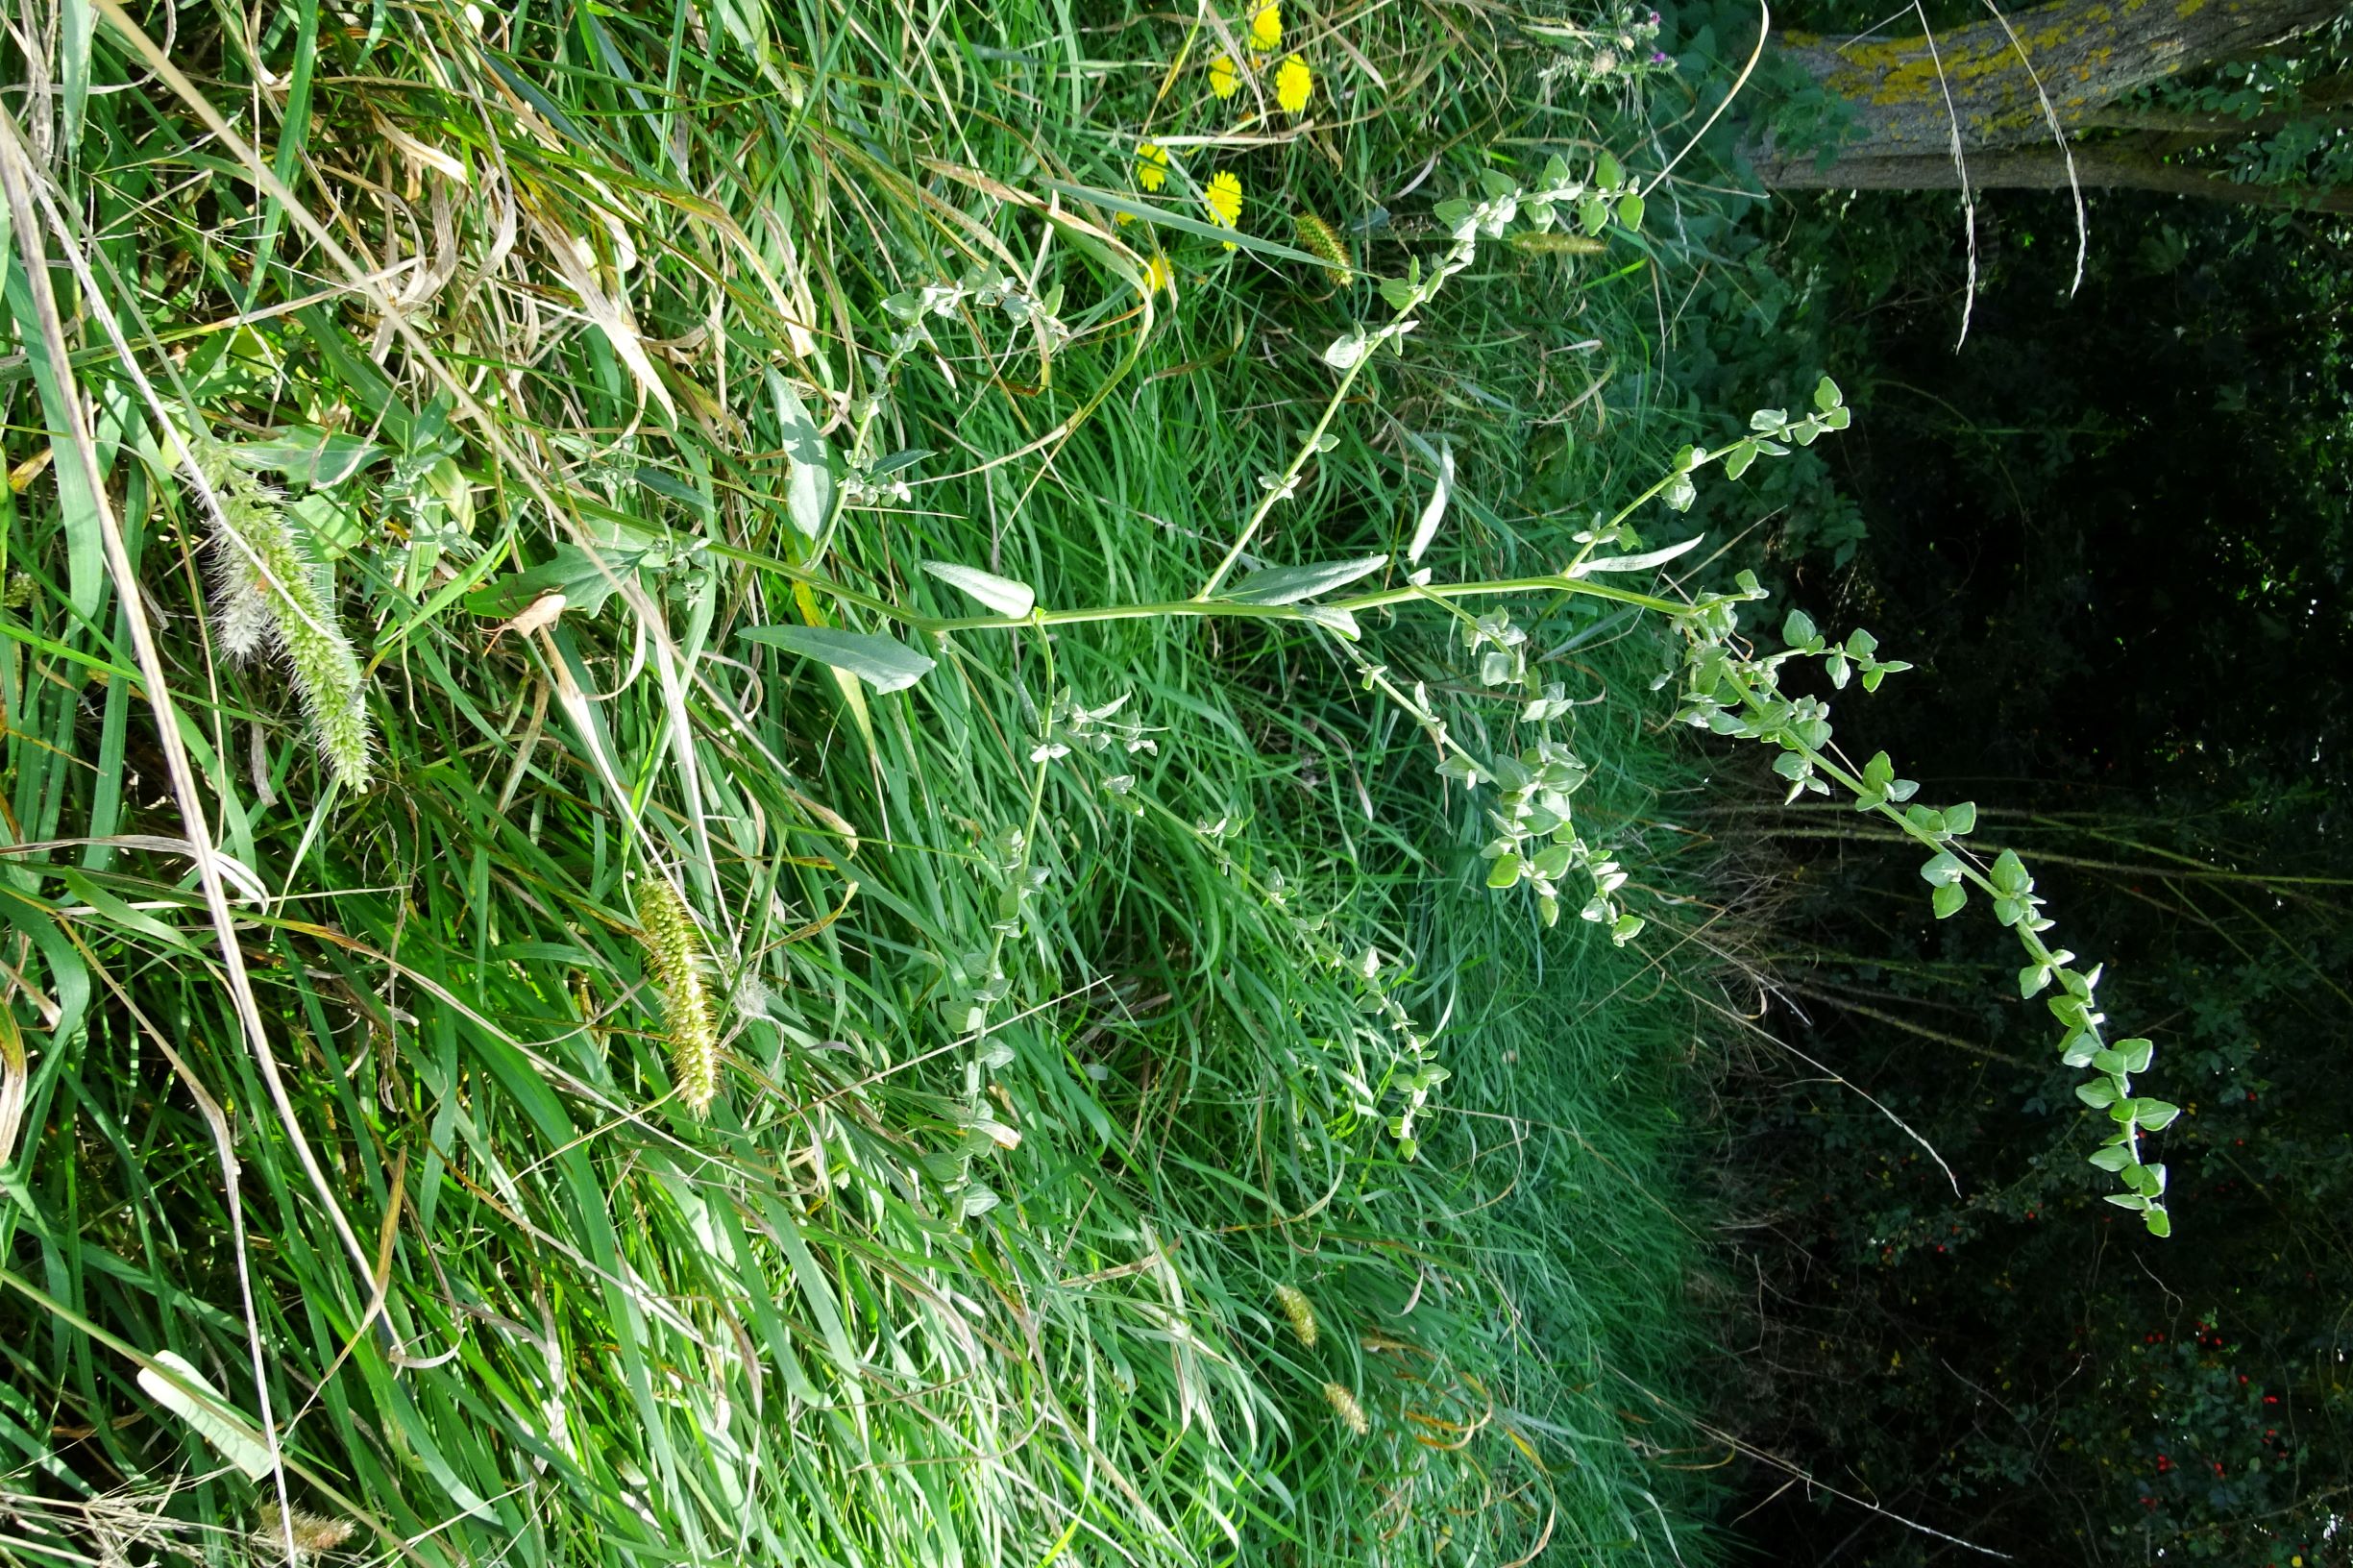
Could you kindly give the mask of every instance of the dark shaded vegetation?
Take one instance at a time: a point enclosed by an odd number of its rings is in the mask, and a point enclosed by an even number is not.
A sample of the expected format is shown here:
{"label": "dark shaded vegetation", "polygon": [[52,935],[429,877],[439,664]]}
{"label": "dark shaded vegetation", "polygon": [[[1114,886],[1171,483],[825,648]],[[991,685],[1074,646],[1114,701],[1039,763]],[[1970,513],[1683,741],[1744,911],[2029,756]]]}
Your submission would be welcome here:
{"label": "dark shaded vegetation", "polygon": [[1977,210],[1978,295],[1960,349],[1965,232],[1951,197],[1829,196],[1781,208],[1774,265],[1809,284],[1798,324],[1854,390],[1855,437],[1822,453],[1823,476],[1869,530],[1843,567],[1815,550],[1787,562],[1798,599],[1872,628],[1923,668],[1896,697],[1843,703],[1841,741],[1857,757],[1884,747],[1932,799],[1984,803],[1986,843],[2014,845],[2043,874],[2071,946],[2109,965],[2102,997],[2112,1016],[2159,1043],[2151,1090],[2186,1108],[2157,1150],[2170,1167],[2177,1234],[2157,1243],[2100,1199],[2102,1178],[2083,1162],[2096,1136],[2046,1041],[2042,1001],[2017,1001],[2010,944],[1976,921],[1934,922],[1911,862],[1831,807],[1765,823],[1809,892],[1778,943],[1770,1025],[1885,1108],[1799,1064],[1772,1062],[1737,1086],[1729,1118],[1746,1208],[1740,1273],[1759,1307],[1741,1429],[1759,1446],[1888,1512],[1874,1513],[1754,1466],[1746,1526],[1762,1560],[1884,1564],[1982,1559],[1891,1514],[2030,1561],[2338,1562],[2353,1443],[2347,1303],[2353,1300],[2353,1096],[2343,1071],[2353,944],[2345,804],[2349,653],[2345,456],[2353,402],[2344,333],[2353,289],[2341,233],[2164,197],[2094,197],[2088,264],[2077,291],[2074,217],[2064,199],[2006,196]]}

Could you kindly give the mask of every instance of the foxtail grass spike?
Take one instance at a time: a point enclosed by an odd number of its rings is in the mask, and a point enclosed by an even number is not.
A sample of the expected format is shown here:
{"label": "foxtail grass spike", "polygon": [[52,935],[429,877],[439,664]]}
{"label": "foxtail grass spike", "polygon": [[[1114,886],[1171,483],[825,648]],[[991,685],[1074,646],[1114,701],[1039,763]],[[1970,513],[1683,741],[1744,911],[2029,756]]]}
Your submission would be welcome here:
{"label": "foxtail grass spike", "polygon": [[300,1508],[286,1511],[274,1502],[261,1507],[259,1525],[252,1537],[257,1550],[273,1559],[283,1556],[289,1538],[298,1559],[334,1551],[350,1537],[355,1528],[351,1520],[316,1514]]}
{"label": "foxtail grass spike", "polygon": [[1318,1324],[1311,1306],[1304,1293],[1290,1284],[1280,1284],[1275,1288],[1277,1299],[1297,1339],[1303,1347],[1312,1349],[1318,1341]]}
{"label": "foxtail grass spike", "polygon": [[1607,250],[1606,242],[1600,238],[1555,230],[1538,231],[1523,230],[1508,235],[1507,242],[1515,249],[1538,255],[1598,255]]}
{"label": "foxtail grass spike", "polygon": [[699,930],[683,898],[663,873],[650,870],[638,883],[634,902],[650,968],[664,995],[665,1023],[673,1053],[673,1081],[677,1098],[694,1115],[703,1115],[718,1092],[720,1051],[712,1000],[702,971]]}
{"label": "foxtail grass spike", "polygon": [[1370,1433],[1370,1423],[1361,1406],[1352,1391],[1337,1382],[1328,1382],[1323,1384],[1324,1396],[1341,1424],[1355,1436],[1363,1437]]}
{"label": "foxtail grass spike", "polygon": [[217,444],[198,447],[198,468],[219,505],[212,547],[212,620],[220,644],[233,657],[245,658],[273,648],[282,654],[309,722],[312,738],[335,781],[355,794],[368,787],[373,750],[362,672],[333,607],[331,570],[315,561],[282,507],[282,494],[233,463]]}
{"label": "foxtail grass spike", "polygon": [[1326,271],[1335,287],[1346,287],[1350,282],[1355,268],[1348,252],[1336,231],[1319,215],[1311,211],[1302,211],[1295,216],[1295,228],[1301,248],[1324,259],[1327,264]]}

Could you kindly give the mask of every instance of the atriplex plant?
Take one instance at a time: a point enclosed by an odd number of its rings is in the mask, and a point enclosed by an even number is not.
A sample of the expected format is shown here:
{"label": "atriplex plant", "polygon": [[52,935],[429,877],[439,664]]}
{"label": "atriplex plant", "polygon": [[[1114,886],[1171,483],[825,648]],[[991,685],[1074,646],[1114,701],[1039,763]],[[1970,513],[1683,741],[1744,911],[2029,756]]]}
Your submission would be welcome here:
{"label": "atriplex plant", "polygon": [[[1939,919],[1960,912],[1974,886],[2023,946],[2022,997],[2060,984],[2048,1006],[2063,1027],[2062,1060],[2098,1073],[2076,1090],[2086,1106],[2107,1111],[2116,1128],[2090,1161],[2124,1183],[2107,1201],[2141,1214],[2152,1235],[2169,1235],[2164,1165],[2144,1161],[2139,1135],[2168,1126],[2178,1107],[2133,1093],[2132,1075],[2147,1069],[2153,1047],[2145,1038],[2108,1042],[2094,993],[2101,972],[2044,940],[2052,928],[2031,876],[2012,850],[1984,861],[1961,842],[1974,827],[1973,802],[1935,810],[1911,799],[1917,789],[1882,751],[1858,768],[1834,747],[1827,701],[1781,692],[1782,665],[1819,657],[1834,690],[1857,676],[1867,692],[1907,664],[1879,658],[1877,639],[1862,629],[1832,645],[1802,611],[1786,617],[1779,652],[1760,652],[1741,631],[1738,605],[1768,597],[1752,572],[1739,574],[1737,590],[1680,600],[1595,581],[1599,576],[1654,570],[1698,546],[1700,537],[1647,551],[1630,519],[1654,499],[1679,513],[1697,498],[1693,475],[1714,462],[1735,478],[1760,456],[1779,456],[1851,422],[1836,383],[1822,378],[1810,411],[1756,410],[1747,437],[1716,451],[1685,447],[1663,476],[1613,514],[1576,535],[1581,550],[1556,574],[1437,584],[1428,569],[1409,570],[1404,583],[1339,598],[1325,598],[1391,565],[1387,554],[1254,570],[1228,583],[1276,505],[1296,494],[1308,464],[1334,445],[1331,423],[1384,346],[1401,355],[1419,310],[1475,258],[1482,239],[1505,239],[1516,224],[1540,234],[1567,216],[1588,235],[1641,227],[1645,198],[1618,161],[1605,153],[1582,181],[1556,155],[1532,189],[1486,170],[1483,200],[1441,203],[1435,213],[1452,237],[1439,261],[1380,283],[1390,319],[1353,327],[1323,353],[1339,380],[1281,473],[1260,476],[1262,498],[1194,597],[1181,600],[1062,609],[1040,607],[1029,585],[965,565],[928,562],[926,570],[998,613],[972,617],[933,617],[858,591],[810,568],[764,559],[763,568],[946,645],[955,634],[1033,630],[1118,619],[1202,617],[1311,624],[1334,636],[1363,676],[1420,723],[1439,755],[1438,772],[1464,786],[1496,785],[1488,886],[1532,885],[1547,925],[1558,919],[1560,884],[1574,871],[1589,894],[1580,911],[1623,945],[1644,928],[1617,898],[1627,874],[1606,849],[1578,831],[1571,800],[1588,771],[1554,726],[1573,706],[1558,685],[1540,685],[1524,652],[1526,634],[1501,606],[1474,616],[1462,601],[1537,596],[1592,597],[1666,617],[1682,635],[1681,722],[1773,746],[1791,798],[1839,786],[1932,853],[1922,869]],[[1477,757],[1455,739],[1419,682],[1409,692],[1356,650],[1364,614],[1426,601],[1456,617],[1483,684],[1517,700],[1531,738],[1518,753]],[[920,680],[934,661],[889,636],[811,625],[752,627],[746,636],[821,660],[889,693]],[[1389,1125],[1409,1158],[1412,1115],[1443,1074],[1400,1011],[1384,996],[1371,1009],[1387,1014],[1410,1065],[1408,1111]],[[1061,699],[1043,713],[1032,762],[1041,772],[1066,756],[1095,714]],[[1438,484],[1405,553],[1412,569],[1444,519],[1452,464],[1442,462]],[[1020,838],[1008,844],[1008,921],[1023,897]],[[1303,926],[1323,963],[1354,962]],[[997,987],[983,987],[968,1027],[979,1030]],[[1123,796],[1133,783],[1122,774],[1103,786]],[[921,300],[895,313],[919,320]],[[1214,839],[1224,824],[1197,828]]]}

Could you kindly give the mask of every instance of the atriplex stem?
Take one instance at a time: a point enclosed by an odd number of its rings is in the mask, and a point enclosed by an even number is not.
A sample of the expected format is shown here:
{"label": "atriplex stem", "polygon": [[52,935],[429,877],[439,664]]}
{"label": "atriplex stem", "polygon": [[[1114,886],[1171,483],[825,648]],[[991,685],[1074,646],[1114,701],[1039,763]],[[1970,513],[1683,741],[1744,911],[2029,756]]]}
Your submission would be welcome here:
{"label": "atriplex stem", "polygon": [[1205,602],[1222,585],[1275,505],[1290,496],[1308,461],[1322,451],[1323,438],[1356,380],[1383,345],[1399,339],[1414,326],[1412,314],[1437,293],[1446,280],[1471,263],[1478,247],[1476,228],[1458,234],[1443,259],[1401,299],[1392,299],[1393,314],[1389,322],[1367,337],[1360,328],[1357,332],[1358,355],[1347,366],[1316,423],[1298,445],[1287,467],[1254,508],[1238,536],[1194,598]]}
{"label": "atriplex stem", "polygon": [[1695,452],[1691,469],[1686,470],[1678,465],[1623,506],[1599,527],[1594,528],[1565,571],[1563,576],[1574,576],[1582,569],[1596,548],[1615,535],[1616,529],[1639,508],[1659,496],[1679,478],[1683,478],[1721,455]]}
{"label": "atriplex stem", "polygon": [[1267,490],[1247,520],[1240,533],[1195,597],[1195,602],[1205,602],[1222,585],[1275,505],[1290,495],[1309,459],[1318,452],[1321,440],[1372,355],[1369,350],[1344,372],[1335,392],[1328,401],[1319,419],[1301,443],[1277,484]]}
{"label": "atriplex stem", "polygon": [[[1776,733],[1775,740],[1806,759],[1818,771],[1858,797],[1872,793],[1859,777],[1817,748],[1807,746],[1784,729]],[[1895,825],[1903,834],[1933,853],[1949,852],[1959,848],[1956,843],[1924,830],[1893,806],[1883,802],[1872,808],[1874,813]],[[1971,860],[1956,853],[1961,877],[1989,897],[1998,896],[1999,890]],[[2037,961],[2047,962],[2052,955],[2039,934],[2022,923],[2013,929],[2028,951]],[[1772,710],[1747,682],[1733,675],[1734,684],[1752,712],[1767,715]]]}
{"label": "atriplex stem", "polygon": [[1035,627],[1165,617],[1214,617],[1312,623],[1310,607],[1339,608],[1355,614],[1418,600],[1555,592],[1595,598],[1673,616],[1689,613],[1695,605],[1563,574],[1385,589],[1309,606],[1199,599],[1060,610],[1040,609],[1025,617],[984,616],[945,618],[925,616],[766,554],[714,545],[711,552],[742,561],[874,613],[922,634],[942,634],[969,631],[1015,631]]}

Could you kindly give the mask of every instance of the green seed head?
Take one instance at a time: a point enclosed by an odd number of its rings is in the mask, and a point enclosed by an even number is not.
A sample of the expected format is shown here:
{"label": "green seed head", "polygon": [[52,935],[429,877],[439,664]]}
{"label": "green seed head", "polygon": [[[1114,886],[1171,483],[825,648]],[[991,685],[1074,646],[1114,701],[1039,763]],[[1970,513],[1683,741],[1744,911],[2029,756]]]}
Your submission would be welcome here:
{"label": "green seed head", "polygon": [[700,935],[686,902],[664,873],[652,870],[639,879],[634,898],[641,938],[653,975],[663,993],[665,1021],[673,1052],[674,1090],[680,1102],[696,1115],[704,1115],[717,1093],[720,1070],[720,1050],[712,998],[702,971]]}
{"label": "green seed head", "polygon": [[1355,1436],[1363,1437],[1369,1433],[1370,1423],[1361,1406],[1351,1390],[1336,1382],[1328,1382],[1323,1384],[1324,1396],[1341,1424]]}
{"label": "green seed head", "polygon": [[365,790],[371,773],[372,736],[361,670],[335,610],[331,570],[316,562],[282,506],[282,494],[235,465],[218,444],[201,443],[195,463],[218,507],[212,543],[212,622],[224,650],[238,659],[271,648],[283,655],[323,760],[339,784],[354,792]]}
{"label": "green seed head", "polygon": [[1277,1299],[1297,1339],[1303,1347],[1311,1349],[1316,1345],[1318,1337],[1318,1324],[1311,1306],[1303,1292],[1287,1283],[1275,1286]]}
{"label": "green seed head", "polygon": [[1336,231],[1319,215],[1311,211],[1302,211],[1295,216],[1295,230],[1302,248],[1325,260],[1327,275],[1335,287],[1345,287],[1351,280],[1354,268],[1348,251]]}

